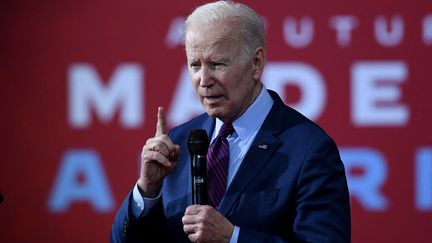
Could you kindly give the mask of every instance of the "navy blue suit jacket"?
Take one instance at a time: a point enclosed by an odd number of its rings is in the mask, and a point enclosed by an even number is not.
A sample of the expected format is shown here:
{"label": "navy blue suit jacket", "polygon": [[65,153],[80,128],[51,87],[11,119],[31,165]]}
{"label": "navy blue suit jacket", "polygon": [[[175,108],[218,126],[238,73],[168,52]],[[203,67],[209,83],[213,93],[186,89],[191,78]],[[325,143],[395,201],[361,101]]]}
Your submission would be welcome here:
{"label": "navy blue suit jacket", "polygon": [[[239,242],[350,242],[350,215],[349,198],[344,168],[334,141],[317,125],[293,109],[286,106],[275,92],[269,91],[275,102],[258,133],[232,182],[222,200],[218,210],[235,225],[240,227]],[[207,130],[210,138],[216,120],[204,114],[172,130],[169,135],[173,142],[181,146],[181,157],[176,169],[164,180],[162,188],[162,200],[151,210],[150,214],[140,219],[134,219],[130,207],[132,196],[130,192],[118,212],[112,227],[111,242],[189,242],[182,225],[181,219],[187,206],[191,205],[191,185],[190,158],[187,147],[187,137],[191,130],[200,128]]]}

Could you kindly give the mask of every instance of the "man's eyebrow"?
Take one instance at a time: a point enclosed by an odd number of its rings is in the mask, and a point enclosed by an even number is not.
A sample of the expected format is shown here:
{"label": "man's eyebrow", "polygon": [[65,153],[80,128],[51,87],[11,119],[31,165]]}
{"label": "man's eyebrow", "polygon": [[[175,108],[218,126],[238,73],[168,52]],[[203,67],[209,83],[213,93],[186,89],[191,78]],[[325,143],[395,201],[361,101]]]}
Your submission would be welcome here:
{"label": "man's eyebrow", "polygon": [[227,62],[231,59],[229,57],[223,56],[217,56],[213,58],[210,60],[213,62]]}

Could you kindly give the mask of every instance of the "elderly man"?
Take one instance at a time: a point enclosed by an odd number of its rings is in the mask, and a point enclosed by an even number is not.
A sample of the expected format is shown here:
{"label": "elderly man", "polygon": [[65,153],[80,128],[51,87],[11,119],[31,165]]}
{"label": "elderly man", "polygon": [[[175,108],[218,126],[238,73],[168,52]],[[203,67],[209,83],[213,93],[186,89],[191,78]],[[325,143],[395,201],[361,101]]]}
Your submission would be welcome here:
{"label": "elderly man", "polygon": [[[322,129],[296,111],[286,106],[275,92],[265,89],[260,81],[265,62],[265,34],[262,20],[254,11],[245,5],[227,1],[221,1],[200,6],[187,19],[185,25],[185,46],[190,75],[194,89],[206,112],[194,119],[167,132],[163,107],[158,108],[156,136],[147,140],[143,148],[140,177],[116,215],[111,234],[111,242],[340,242],[350,242],[350,216],[349,199],[344,169],[336,145]],[[208,163],[208,187],[209,205],[192,205],[190,159],[187,147],[188,133],[195,129],[204,129],[212,140],[207,157]]]}

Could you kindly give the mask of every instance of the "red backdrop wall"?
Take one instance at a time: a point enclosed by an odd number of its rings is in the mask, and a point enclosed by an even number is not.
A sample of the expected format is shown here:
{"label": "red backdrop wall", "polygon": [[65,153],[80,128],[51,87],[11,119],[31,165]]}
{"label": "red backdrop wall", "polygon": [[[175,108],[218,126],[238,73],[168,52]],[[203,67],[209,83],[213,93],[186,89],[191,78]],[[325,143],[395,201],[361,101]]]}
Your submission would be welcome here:
{"label": "red backdrop wall", "polygon": [[[171,127],[201,111],[184,74],[185,57],[181,41],[181,20],[203,1],[83,1],[77,0],[47,1],[3,1],[0,5],[0,73],[1,143],[0,192],[5,198],[0,205],[0,242],[107,242],[114,213],[137,179],[140,150],[146,139],[154,134],[157,105],[166,108]],[[432,223],[432,118],[430,92],[432,88],[432,4],[428,0],[408,1],[369,0],[357,1],[245,1],[266,19],[268,44],[267,65],[263,80],[266,86],[279,92],[287,103],[297,108],[323,127],[337,142],[347,169],[351,200],[353,242],[429,242]]]}

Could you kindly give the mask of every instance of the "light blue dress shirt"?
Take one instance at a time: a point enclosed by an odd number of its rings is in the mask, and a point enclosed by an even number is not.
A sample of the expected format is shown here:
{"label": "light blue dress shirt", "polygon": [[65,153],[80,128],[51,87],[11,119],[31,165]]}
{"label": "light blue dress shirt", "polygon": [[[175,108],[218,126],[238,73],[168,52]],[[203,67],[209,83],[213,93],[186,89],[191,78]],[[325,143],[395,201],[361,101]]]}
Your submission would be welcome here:
{"label": "light blue dress shirt", "polygon": [[[235,130],[236,131],[227,137],[230,153],[229,155],[230,159],[228,173],[227,186],[229,187],[243,160],[252,143],[269,112],[274,102],[264,85],[258,97],[240,117],[232,123]],[[138,191],[137,183],[133,190],[134,205],[132,206],[132,210],[135,217],[139,218],[147,214],[150,210],[160,199],[161,193],[155,198],[143,198]],[[223,123],[220,119],[216,119],[215,127],[211,138],[211,142],[215,139]],[[230,242],[233,243],[237,242],[240,230],[240,227],[235,226]]]}

